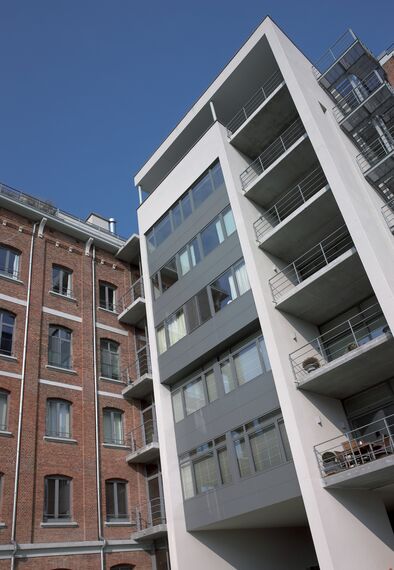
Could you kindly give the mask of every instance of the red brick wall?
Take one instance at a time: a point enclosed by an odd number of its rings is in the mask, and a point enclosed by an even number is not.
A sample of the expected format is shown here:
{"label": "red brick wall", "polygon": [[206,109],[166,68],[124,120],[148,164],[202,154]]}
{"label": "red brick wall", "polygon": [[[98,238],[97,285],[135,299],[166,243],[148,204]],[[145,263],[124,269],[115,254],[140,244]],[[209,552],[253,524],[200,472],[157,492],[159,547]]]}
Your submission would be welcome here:
{"label": "red brick wall", "polygon": [[385,71],[387,75],[388,80],[391,85],[394,86],[394,56],[390,56],[392,57],[382,66]]}

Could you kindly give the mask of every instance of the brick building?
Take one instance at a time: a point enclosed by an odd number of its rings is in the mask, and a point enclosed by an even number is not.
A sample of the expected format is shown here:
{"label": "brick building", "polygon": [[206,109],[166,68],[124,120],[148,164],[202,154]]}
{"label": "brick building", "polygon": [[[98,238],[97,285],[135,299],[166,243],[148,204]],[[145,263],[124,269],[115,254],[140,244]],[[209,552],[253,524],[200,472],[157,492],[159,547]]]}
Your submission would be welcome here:
{"label": "brick building", "polygon": [[139,271],[139,238],[135,235],[126,241],[115,234],[115,223],[93,214],[84,222],[46,203],[2,185],[0,189],[0,569],[93,569],[142,570],[167,568],[166,530],[161,490],[159,454],[156,432],[148,347],[145,331],[144,296]]}

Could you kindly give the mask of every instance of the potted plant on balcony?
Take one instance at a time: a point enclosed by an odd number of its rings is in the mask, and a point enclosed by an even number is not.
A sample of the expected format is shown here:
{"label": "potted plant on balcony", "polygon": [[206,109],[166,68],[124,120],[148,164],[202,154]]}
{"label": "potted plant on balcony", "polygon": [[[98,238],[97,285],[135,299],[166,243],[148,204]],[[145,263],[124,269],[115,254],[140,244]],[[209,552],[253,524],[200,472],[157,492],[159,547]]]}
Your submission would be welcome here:
{"label": "potted plant on balcony", "polygon": [[319,360],[315,357],[308,357],[303,361],[302,366],[304,370],[308,373],[310,373],[314,371],[320,367]]}
{"label": "potted plant on balcony", "polygon": [[347,345],[347,352],[349,352],[357,348],[358,348],[358,346],[356,342],[352,342]]}

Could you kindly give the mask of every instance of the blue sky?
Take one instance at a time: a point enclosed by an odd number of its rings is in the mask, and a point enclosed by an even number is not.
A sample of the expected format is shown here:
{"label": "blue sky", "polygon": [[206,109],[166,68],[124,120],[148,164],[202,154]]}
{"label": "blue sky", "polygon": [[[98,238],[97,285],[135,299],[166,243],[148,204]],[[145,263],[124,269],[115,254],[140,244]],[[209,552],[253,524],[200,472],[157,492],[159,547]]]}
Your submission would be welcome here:
{"label": "blue sky", "polygon": [[182,0],[0,0],[0,69],[1,73],[0,108],[0,181],[53,202],[61,208],[84,218],[92,210],[117,219],[119,232],[126,236],[136,229],[137,198],[132,181],[133,176],[264,17],[268,13],[313,61],[347,28],[351,27],[377,55],[393,41],[394,3],[390,0],[365,1],[277,0]]}

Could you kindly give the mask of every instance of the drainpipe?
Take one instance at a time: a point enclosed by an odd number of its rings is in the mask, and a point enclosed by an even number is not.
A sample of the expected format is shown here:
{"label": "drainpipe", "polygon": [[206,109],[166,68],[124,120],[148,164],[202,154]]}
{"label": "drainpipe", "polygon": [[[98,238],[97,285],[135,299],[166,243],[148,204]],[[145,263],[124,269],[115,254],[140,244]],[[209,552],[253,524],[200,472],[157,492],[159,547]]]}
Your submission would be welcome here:
{"label": "drainpipe", "polygon": [[11,542],[14,547],[11,557],[11,570],[14,570],[15,564],[15,556],[17,551],[16,534],[16,520],[17,508],[18,490],[20,467],[20,457],[21,439],[24,395],[26,368],[27,343],[31,293],[31,285],[32,269],[34,245],[35,233],[37,224],[34,223],[32,231],[32,235],[30,248],[30,252],[28,276],[28,285],[26,311],[23,348],[22,365],[22,373],[20,393],[17,439],[16,458],[15,474],[13,498],[12,520],[11,537]]}
{"label": "drainpipe", "polygon": [[99,422],[98,389],[97,360],[97,345],[96,322],[96,275],[95,264],[96,260],[95,251],[95,247],[93,244],[92,249],[92,314],[93,336],[93,363],[94,383],[95,387],[94,394],[95,418],[95,439],[96,461],[96,482],[97,504],[98,538],[101,543],[100,558],[100,566],[101,570],[105,570],[104,547],[105,549],[106,542],[103,536],[103,531],[101,509],[101,491],[100,460]]}

